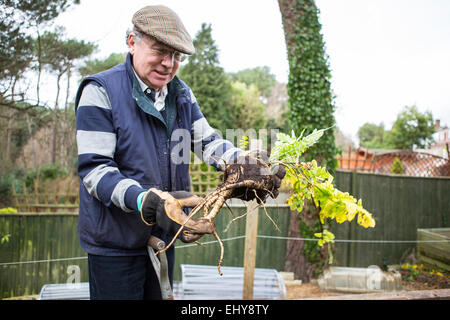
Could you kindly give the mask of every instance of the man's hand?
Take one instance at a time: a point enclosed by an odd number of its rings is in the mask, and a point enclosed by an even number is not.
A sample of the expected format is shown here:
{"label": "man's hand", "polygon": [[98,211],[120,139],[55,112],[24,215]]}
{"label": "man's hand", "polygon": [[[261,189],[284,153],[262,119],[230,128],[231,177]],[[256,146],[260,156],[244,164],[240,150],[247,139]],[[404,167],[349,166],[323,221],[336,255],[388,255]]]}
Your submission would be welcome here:
{"label": "man's hand", "polygon": [[229,183],[233,183],[250,180],[260,183],[263,187],[257,190],[245,187],[234,189],[231,197],[241,199],[245,201],[249,201],[256,198],[259,203],[264,202],[269,195],[273,198],[277,197],[279,193],[278,190],[286,173],[285,167],[282,165],[277,165],[270,168],[268,164],[268,152],[258,151],[248,154],[239,156],[230,164],[226,165],[224,181]]}
{"label": "man's hand", "polygon": [[[156,224],[171,235],[175,235],[179,228],[184,224],[187,219],[187,214],[181,209],[186,208],[193,208],[202,201],[202,198],[185,191],[166,192],[152,188],[143,197],[140,213],[144,223],[150,226]],[[214,223],[206,219],[189,219],[186,223],[180,236],[180,240],[184,242],[192,242],[197,240],[205,234],[211,234],[215,231],[215,227]]]}

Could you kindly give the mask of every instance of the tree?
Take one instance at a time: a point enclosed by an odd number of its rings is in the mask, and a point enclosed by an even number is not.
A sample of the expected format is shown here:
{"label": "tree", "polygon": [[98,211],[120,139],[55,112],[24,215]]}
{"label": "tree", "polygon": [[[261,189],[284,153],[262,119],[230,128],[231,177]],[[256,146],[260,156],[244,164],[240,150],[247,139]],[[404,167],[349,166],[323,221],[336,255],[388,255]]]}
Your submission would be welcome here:
{"label": "tree", "polygon": [[401,160],[397,157],[395,157],[391,168],[391,173],[394,174],[403,174],[404,172],[403,166]]}
{"label": "tree", "polygon": [[[39,1],[29,0],[0,0],[0,108],[0,117],[6,121],[6,152],[1,157],[7,163],[11,163],[13,152],[16,148],[12,146],[15,132],[21,131],[24,124],[28,134],[21,137],[30,137],[34,130],[33,117],[41,113],[39,97],[39,83],[40,71],[38,75],[38,79],[36,88],[38,95],[37,101],[32,101],[27,93],[30,89],[30,85],[24,75],[32,68],[34,63],[39,62],[42,49],[34,50],[34,41],[32,35],[36,34],[39,40],[41,29],[45,26],[50,25],[54,18],[73,4],[78,4],[80,0],[43,0]],[[36,108],[36,112],[31,111]]]}
{"label": "tree", "polygon": [[68,101],[70,85],[71,75],[72,77],[72,71],[75,67],[77,62],[78,61],[87,57],[91,55],[97,47],[94,43],[83,41],[85,40],[68,39],[63,42],[62,51],[63,64],[65,67],[67,77],[66,92],[66,97],[64,105],[65,115],[66,116],[68,105]]}
{"label": "tree", "polygon": [[193,42],[196,51],[193,55],[189,56],[188,63],[181,68],[178,76],[189,85],[194,93],[202,112],[212,127],[219,130],[224,134],[226,129],[234,127],[228,111],[230,107],[231,84],[223,68],[219,66],[218,53],[218,49],[212,37],[212,30],[211,25],[203,23]]}
{"label": "tree", "polygon": [[21,65],[25,61],[29,60],[31,54],[30,45],[31,39],[30,32],[25,32],[34,27],[38,33],[39,31],[38,27],[45,23],[49,23],[72,4],[79,4],[79,0],[42,0],[38,1],[32,0],[1,0],[0,3],[1,8],[0,13],[0,37],[2,41],[0,43],[0,54],[1,58],[0,69],[0,79],[3,79],[4,72],[12,68],[19,69],[16,65]]}
{"label": "tree", "polygon": [[[313,0],[278,0],[283,24],[289,64],[288,93],[288,116],[292,128],[298,137],[304,129],[306,134],[311,133],[316,129],[328,128],[335,125],[333,96],[330,83],[331,75],[321,32],[321,25],[318,18],[319,11]],[[288,245],[288,251],[286,259],[286,269],[294,271],[295,277],[307,283],[315,273],[320,273],[326,263],[328,248],[321,249],[317,244],[313,243],[290,241]],[[320,165],[333,172],[337,164],[336,157],[338,150],[335,144],[333,130],[326,130],[324,135],[313,150],[309,151],[304,157],[305,161],[317,160]],[[310,201],[304,208],[301,214],[292,214],[290,236],[297,237],[302,235],[306,236],[320,232],[319,212]]]}
{"label": "tree", "polygon": [[383,148],[385,145],[384,139],[385,133],[384,125],[382,122],[378,125],[370,123],[366,123],[359,128],[357,133],[360,143],[360,147],[371,148]]}
{"label": "tree", "polygon": [[[9,194],[9,183],[19,177],[23,169],[17,166],[22,165],[24,149],[28,146],[31,154],[31,165],[35,168],[41,155],[45,153],[34,144],[34,135],[51,121],[51,113],[47,106],[42,103],[39,98],[40,86],[40,77],[42,69],[41,58],[43,53],[40,43],[40,34],[51,25],[55,18],[73,4],[79,4],[80,0],[0,0],[0,132],[0,143],[1,149],[6,151],[0,154],[0,185],[7,187],[0,190],[0,199],[7,199]],[[35,87],[36,99],[31,97],[30,92],[33,88],[34,83],[28,75],[37,70],[37,83]],[[46,147],[49,139],[46,139]]]}
{"label": "tree", "polygon": [[348,136],[338,128],[336,128],[335,132],[334,130],[335,140],[336,146],[342,151],[348,150],[350,148],[354,149],[354,143],[351,138],[352,137]]}
{"label": "tree", "polygon": [[[264,125],[268,133],[275,132],[271,130],[290,132],[287,116],[287,96],[286,85],[282,83],[278,83],[274,75],[270,73],[270,68],[266,66],[261,67],[249,68],[237,72],[228,74],[233,83],[238,82],[245,84],[250,89],[253,85],[259,92],[259,100],[264,105],[264,109],[254,111],[265,115],[266,120]],[[271,139],[275,137],[271,133],[267,137],[267,147],[269,152],[272,145]],[[237,116],[234,123],[242,121],[242,117]],[[242,114],[246,114],[247,110],[242,110]],[[233,105],[233,109],[237,107],[234,103]],[[254,127],[256,129],[260,128],[259,124],[258,126]],[[261,138],[266,141],[264,137],[258,137]],[[254,119],[255,114],[251,115]],[[236,110],[234,110],[234,114],[236,114]]]}
{"label": "tree", "polygon": [[[59,27],[52,31],[45,31],[39,39],[36,39],[36,46],[42,49],[40,65],[46,67],[56,75],[56,94],[54,106],[54,113],[52,147],[51,158],[52,163],[56,162],[57,143],[58,133],[58,128],[62,129],[61,136],[66,141],[64,149],[64,143],[60,143],[60,148],[61,160],[65,165],[65,161],[67,154],[67,148],[71,149],[73,142],[73,137],[68,134],[73,128],[72,121],[68,121],[68,116],[67,112],[68,106],[68,98],[70,91],[70,82],[72,70],[75,66],[76,61],[90,55],[96,47],[93,43],[86,42],[82,40],[70,39],[64,40],[65,28]],[[62,117],[59,113],[60,88],[61,90],[60,81],[65,74],[67,77],[66,94]]]}
{"label": "tree", "polygon": [[73,4],[79,4],[81,0],[38,0],[40,1],[32,0],[2,0],[0,3],[3,9],[8,12],[16,11],[15,18],[20,17],[17,23],[25,23],[24,27],[26,28],[30,25],[37,25],[54,20],[60,13],[64,11]]}
{"label": "tree", "polygon": [[245,83],[237,82],[232,82],[232,91],[231,100],[232,106],[230,115],[233,119],[234,127],[245,130],[253,129],[258,130],[266,127],[266,120],[265,107],[259,98],[260,93],[255,84],[246,85]]}
{"label": "tree", "polygon": [[95,74],[106,70],[112,67],[125,61],[126,53],[111,53],[107,58],[102,60],[100,59],[95,59],[86,61],[83,66],[82,65],[78,70],[83,78],[89,75]]}
{"label": "tree", "polygon": [[[324,43],[321,33],[321,25],[318,19],[319,12],[313,0],[278,0],[283,22],[289,65],[288,92],[289,119],[292,127],[298,136],[304,128],[305,134],[310,133],[315,129],[327,128],[335,125],[333,96],[330,83],[331,75],[324,47]],[[307,160],[315,159],[332,171],[336,166],[336,155],[338,151],[335,145],[332,130],[327,130],[324,136],[314,150],[310,151],[306,157]]]}
{"label": "tree", "polygon": [[277,83],[274,75],[270,73],[270,68],[266,66],[258,67],[246,69],[233,73],[229,74],[233,82],[240,82],[244,83],[248,86],[252,85],[252,84],[256,85],[262,96],[268,98],[272,91],[272,89]]}
{"label": "tree", "polygon": [[416,106],[406,106],[403,111],[399,113],[396,120],[393,125],[391,130],[387,134],[387,143],[392,147],[398,149],[426,148],[428,146],[434,141],[432,136],[435,130],[433,117],[431,112],[427,111],[424,113],[419,112]]}
{"label": "tree", "polygon": [[2,98],[2,103],[6,103],[9,100],[15,100],[15,94],[6,94],[9,90],[13,90],[14,83],[22,76],[24,71],[28,68],[33,58],[31,42],[31,37],[23,33],[20,28],[13,25],[9,17],[5,17],[6,13],[4,11],[0,16],[0,81],[1,91],[0,98]]}
{"label": "tree", "polygon": [[[23,74],[24,69],[28,68],[32,58],[31,44],[32,40],[30,34],[36,34],[38,45],[40,41],[40,32],[43,26],[50,23],[61,13],[73,4],[79,4],[79,0],[1,0],[0,21],[0,55],[2,63],[0,63],[0,81],[2,89],[0,96],[0,101],[3,106],[18,108],[10,99],[10,92],[11,86],[8,86],[12,78],[16,78]],[[29,108],[39,105],[39,90],[40,72],[38,72],[37,101],[35,104],[24,104]],[[41,50],[39,45],[36,58],[39,63],[40,60]],[[21,97],[26,96],[20,92]]]}

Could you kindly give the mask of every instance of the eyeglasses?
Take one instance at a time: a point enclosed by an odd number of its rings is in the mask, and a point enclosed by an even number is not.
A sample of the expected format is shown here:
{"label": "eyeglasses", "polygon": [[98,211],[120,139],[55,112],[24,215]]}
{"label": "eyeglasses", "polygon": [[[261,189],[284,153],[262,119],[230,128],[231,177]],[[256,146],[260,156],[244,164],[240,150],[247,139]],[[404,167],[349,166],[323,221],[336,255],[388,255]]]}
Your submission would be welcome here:
{"label": "eyeglasses", "polygon": [[173,59],[178,62],[181,62],[185,60],[185,55],[175,50],[171,50],[166,48],[160,47],[157,45],[151,48],[151,49],[153,53],[162,59],[168,58]]}

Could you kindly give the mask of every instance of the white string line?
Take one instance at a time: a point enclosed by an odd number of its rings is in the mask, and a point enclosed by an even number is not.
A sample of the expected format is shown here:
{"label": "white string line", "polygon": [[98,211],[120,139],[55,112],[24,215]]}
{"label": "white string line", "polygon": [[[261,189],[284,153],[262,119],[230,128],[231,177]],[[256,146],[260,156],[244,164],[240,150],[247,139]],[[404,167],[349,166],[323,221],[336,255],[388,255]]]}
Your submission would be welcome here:
{"label": "white string line", "polygon": [[[52,259],[41,260],[27,261],[16,262],[0,263],[0,266],[13,265],[27,264],[36,263],[55,262],[59,261],[76,260],[86,259],[89,257],[85,256],[81,256],[83,257],[64,258]],[[225,239],[221,240],[224,242],[238,239],[245,238],[245,235],[241,235],[243,236],[238,236]],[[180,246],[176,246],[176,248],[182,248],[194,246],[198,246],[198,244],[197,244],[191,243],[193,244],[189,244]],[[211,240],[213,241],[203,242],[202,245],[212,244],[217,242],[217,240]]]}
{"label": "white string line", "polygon": [[[240,239],[245,238],[245,235],[240,235],[242,236],[230,237],[232,238],[221,239],[222,243],[223,242]],[[176,249],[189,247],[196,246],[200,246],[198,245],[200,244],[193,243],[189,243],[191,244],[180,245],[182,246],[177,246],[175,247]],[[213,241],[202,242],[200,245],[205,245],[215,243],[217,243],[217,240],[211,240]]]}
{"label": "white string line", "polygon": [[[352,243],[350,242],[359,243],[433,243],[450,242],[450,238],[449,240],[360,240],[340,239],[335,239],[332,241],[337,242],[343,242]],[[273,236],[259,235],[256,237],[261,238],[277,239],[286,240],[294,240],[315,241],[319,241],[322,239],[310,238],[291,237]]]}
{"label": "white string line", "polygon": [[62,258],[52,259],[42,260],[26,261],[16,262],[0,263],[0,266],[11,265],[29,264],[34,263],[51,262],[60,261],[75,260],[86,259],[89,257],[85,256],[81,256],[83,257]]}
{"label": "white string line", "polygon": [[[346,242],[351,243],[349,242],[362,243],[433,243],[450,242],[450,240],[361,240],[339,239],[334,239],[333,242]],[[291,237],[275,236],[261,235],[257,235],[257,238],[277,239],[281,240],[310,241],[314,241],[318,242],[322,239],[316,238],[311,238]],[[244,238],[245,238],[245,234],[241,236],[238,236],[226,239],[222,239],[222,242]],[[176,248],[182,248],[194,246],[198,246],[198,244],[191,243],[186,245],[176,246]],[[217,239],[212,241],[204,242],[200,245],[212,244],[210,243],[217,243]]]}
{"label": "white string line", "polygon": [[[333,242],[362,243],[437,243],[450,242],[450,240],[360,240],[338,239],[334,239]],[[61,261],[76,260],[87,259],[87,256],[81,256],[83,257],[64,258],[52,259],[40,260],[28,261],[14,262],[0,263],[0,266],[12,265],[29,264],[33,263],[54,262]],[[277,236],[257,235],[258,238],[262,238],[283,240],[306,241],[318,241],[321,239],[313,238],[289,237]],[[245,238],[245,235],[243,235],[222,239],[222,242],[230,241]],[[198,244],[193,243],[174,247],[177,249],[185,248],[195,246],[199,246]],[[213,241],[202,242],[201,245],[206,245],[214,243],[217,243],[217,240],[211,240]]]}

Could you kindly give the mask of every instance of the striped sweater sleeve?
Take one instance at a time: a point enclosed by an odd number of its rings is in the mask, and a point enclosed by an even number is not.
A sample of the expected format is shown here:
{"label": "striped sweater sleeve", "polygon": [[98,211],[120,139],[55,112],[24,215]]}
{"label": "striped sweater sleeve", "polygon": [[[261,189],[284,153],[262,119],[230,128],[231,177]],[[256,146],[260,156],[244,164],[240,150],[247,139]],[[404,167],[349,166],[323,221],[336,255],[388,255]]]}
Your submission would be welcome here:
{"label": "striped sweater sleeve", "polygon": [[116,145],[116,134],[114,129],[111,105],[106,92],[103,87],[94,82],[90,82],[83,88],[76,112],[76,136],[78,151],[78,173],[82,182],[89,194],[108,206],[114,205],[126,212],[132,212],[137,210],[137,198],[140,193],[145,191],[137,181],[127,178],[121,174],[117,164],[114,160],[114,156]]}
{"label": "striped sweater sleeve", "polygon": [[191,137],[193,152],[201,159],[205,162],[215,167],[215,168],[223,171],[225,168],[225,163],[229,163],[239,155],[243,151],[236,147],[229,141],[222,138],[221,134],[210,126],[207,120],[202,113],[194,95],[190,89],[191,101],[193,104]]}

